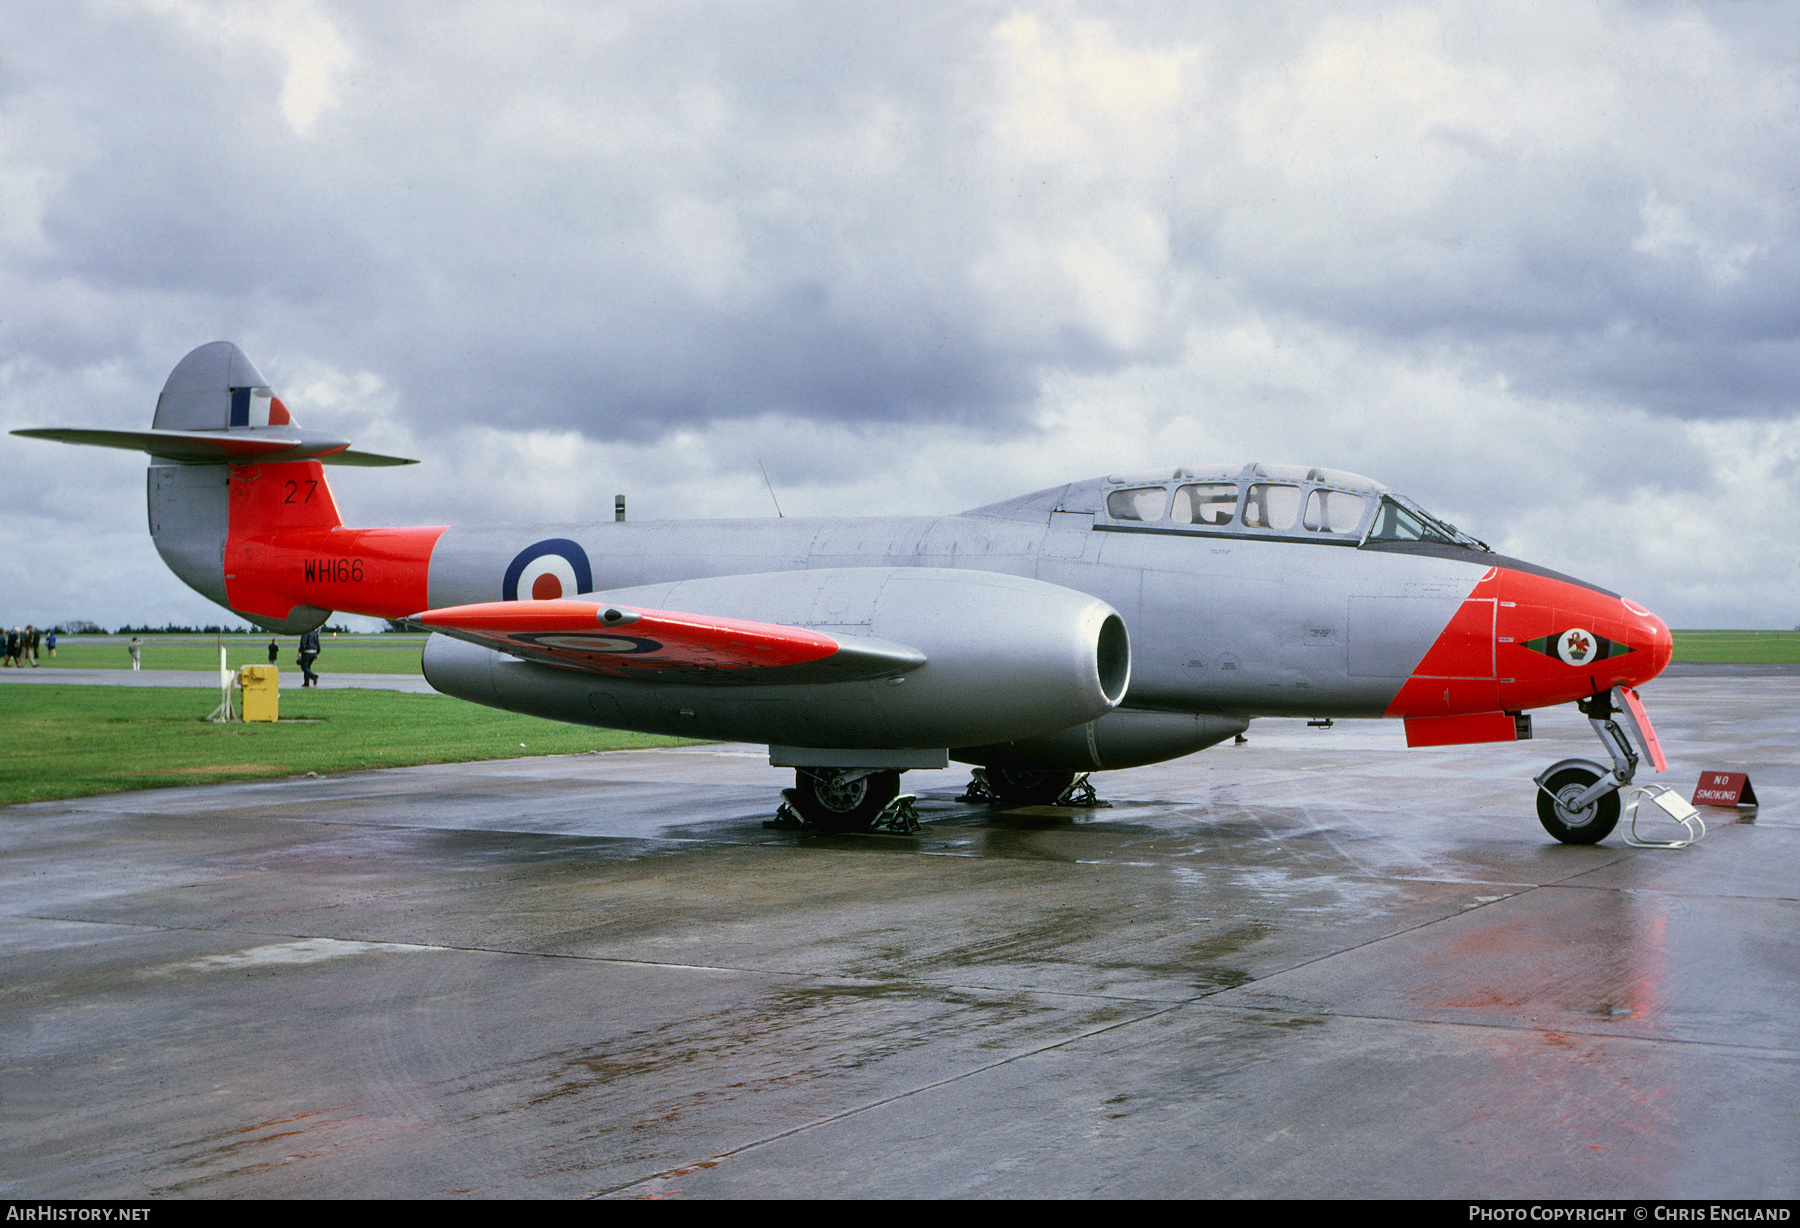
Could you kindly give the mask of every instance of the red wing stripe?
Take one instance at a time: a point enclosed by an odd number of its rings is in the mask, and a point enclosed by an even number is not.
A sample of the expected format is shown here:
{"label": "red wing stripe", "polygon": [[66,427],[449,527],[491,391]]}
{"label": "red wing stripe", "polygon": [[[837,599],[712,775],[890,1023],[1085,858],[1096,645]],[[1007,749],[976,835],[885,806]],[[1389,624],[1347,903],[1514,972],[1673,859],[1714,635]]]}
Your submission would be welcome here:
{"label": "red wing stripe", "polygon": [[803,628],[568,599],[479,603],[424,612],[409,620],[434,630],[494,647],[515,655],[562,663],[611,674],[637,670],[726,670],[801,664],[831,656],[840,650],[838,640]]}

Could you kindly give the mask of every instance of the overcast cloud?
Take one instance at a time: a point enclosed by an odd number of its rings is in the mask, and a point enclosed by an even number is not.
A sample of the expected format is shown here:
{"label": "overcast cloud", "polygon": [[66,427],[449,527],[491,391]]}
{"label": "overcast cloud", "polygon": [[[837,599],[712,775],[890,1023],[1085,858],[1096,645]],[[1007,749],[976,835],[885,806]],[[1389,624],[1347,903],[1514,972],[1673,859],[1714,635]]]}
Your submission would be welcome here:
{"label": "overcast cloud", "polygon": [[[1351,469],[1390,483],[1505,551],[1623,590],[1680,626],[1800,625],[1800,228],[1800,6],[1773,2],[1228,5],[329,3],[324,0],[11,0],[0,17],[0,426],[146,426],[167,370],[193,346],[222,337],[242,345],[302,421],[427,463],[405,471],[333,470],[339,503],[354,523],[603,520],[622,489],[635,517],[766,516],[765,463],[788,515],[955,511],[1078,477],[1212,461],[1292,461]],[[164,572],[144,531],[141,457],[0,439],[0,620],[209,623],[223,613]]]}

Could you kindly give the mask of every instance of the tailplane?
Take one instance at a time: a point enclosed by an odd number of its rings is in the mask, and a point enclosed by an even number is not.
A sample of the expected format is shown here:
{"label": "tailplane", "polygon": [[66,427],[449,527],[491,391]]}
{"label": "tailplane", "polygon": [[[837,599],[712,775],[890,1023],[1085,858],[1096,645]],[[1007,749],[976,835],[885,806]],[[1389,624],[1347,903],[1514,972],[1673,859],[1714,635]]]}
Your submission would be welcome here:
{"label": "tailplane", "polygon": [[16,430],[13,435],[145,452],[160,460],[181,463],[239,463],[317,459],[326,463],[362,466],[413,465],[414,460],[351,450],[349,441],[301,429],[249,359],[233,343],[218,340],[193,350],[176,365],[164,385],[150,431],[129,431],[59,428]]}
{"label": "tailplane", "polygon": [[[195,349],[178,363],[163,387],[150,431],[119,431],[61,428],[18,430],[15,435],[148,452],[147,497],[151,537],[165,562],[189,587],[267,630],[292,634],[322,626],[334,608],[388,615],[363,606],[404,607],[402,614],[425,608],[423,571],[440,530],[345,530],[321,464],[376,466],[412,464],[413,460],[352,451],[348,441],[302,429],[248,358],[231,342],[218,341]],[[373,547],[388,566],[368,568],[390,582],[364,586],[365,555]]]}

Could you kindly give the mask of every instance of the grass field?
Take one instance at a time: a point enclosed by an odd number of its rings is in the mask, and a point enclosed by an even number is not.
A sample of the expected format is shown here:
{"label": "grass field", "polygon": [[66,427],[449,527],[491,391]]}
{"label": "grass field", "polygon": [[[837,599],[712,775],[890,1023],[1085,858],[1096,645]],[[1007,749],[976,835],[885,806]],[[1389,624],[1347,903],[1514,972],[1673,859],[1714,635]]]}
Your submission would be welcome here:
{"label": "grass field", "polygon": [[443,696],[364,689],[297,691],[283,696],[281,723],[210,724],[204,718],[218,702],[216,689],[38,685],[0,687],[0,804],[83,796],[134,789],[397,766],[688,744],[682,740],[576,726],[502,712]]}
{"label": "grass field", "polygon": [[[321,642],[322,653],[314,669],[322,675],[332,673],[366,673],[419,674],[424,635],[345,635],[335,639],[325,632]],[[218,648],[227,647],[229,667],[234,670],[245,664],[267,664],[268,637],[151,635],[142,638],[142,662],[144,670],[210,670],[218,668]],[[40,650],[39,665],[43,668],[103,669],[130,670],[129,637],[60,637],[56,658],[50,658],[47,649]],[[284,672],[298,672],[296,654],[297,636],[280,637],[279,665]]]}
{"label": "grass field", "polygon": [[1674,630],[1674,661],[1780,664],[1785,663],[1800,663],[1800,631],[1692,630]]}

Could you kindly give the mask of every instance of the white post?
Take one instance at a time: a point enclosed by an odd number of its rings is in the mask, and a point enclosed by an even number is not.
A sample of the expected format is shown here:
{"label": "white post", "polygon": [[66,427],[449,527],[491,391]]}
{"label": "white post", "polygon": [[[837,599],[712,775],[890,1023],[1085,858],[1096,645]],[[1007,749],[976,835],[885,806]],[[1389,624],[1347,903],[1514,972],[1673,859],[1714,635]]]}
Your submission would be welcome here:
{"label": "white post", "polygon": [[227,648],[221,645],[219,650],[220,654],[220,670],[221,702],[208,720],[219,723],[234,721],[237,717],[233,707],[232,688],[234,677],[227,664]]}

